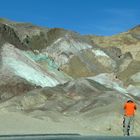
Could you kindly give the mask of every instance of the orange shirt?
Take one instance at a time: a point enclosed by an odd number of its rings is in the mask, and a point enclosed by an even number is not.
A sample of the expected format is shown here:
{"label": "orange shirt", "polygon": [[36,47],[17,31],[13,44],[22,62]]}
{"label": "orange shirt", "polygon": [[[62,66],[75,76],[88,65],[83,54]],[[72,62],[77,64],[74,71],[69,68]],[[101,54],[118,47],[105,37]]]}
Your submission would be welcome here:
{"label": "orange shirt", "polygon": [[136,104],[133,102],[127,102],[126,104],[125,102],[124,108],[125,112],[125,116],[133,116],[135,112],[136,108]]}

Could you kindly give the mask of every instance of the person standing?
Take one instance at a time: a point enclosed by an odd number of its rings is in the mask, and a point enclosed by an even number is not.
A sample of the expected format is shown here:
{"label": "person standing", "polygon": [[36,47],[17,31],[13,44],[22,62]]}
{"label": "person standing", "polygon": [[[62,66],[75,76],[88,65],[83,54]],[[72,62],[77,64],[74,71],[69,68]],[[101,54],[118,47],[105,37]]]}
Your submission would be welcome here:
{"label": "person standing", "polygon": [[134,121],[135,111],[137,108],[136,104],[131,100],[128,100],[124,105],[124,113],[123,128],[124,136],[129,136],[133,134],[134,125]]}

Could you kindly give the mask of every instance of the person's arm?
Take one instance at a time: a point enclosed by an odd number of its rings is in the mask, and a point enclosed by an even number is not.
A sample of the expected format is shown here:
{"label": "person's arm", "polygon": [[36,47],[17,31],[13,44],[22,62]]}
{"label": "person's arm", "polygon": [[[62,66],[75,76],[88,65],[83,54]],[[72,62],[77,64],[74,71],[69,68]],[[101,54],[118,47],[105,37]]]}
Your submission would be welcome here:
{"label": "person's arm", "polygon": [[136,104],[134,107],[135,111],[137,108]]}
{"label": "person's arm", "polygon": [[126,108],[126,104],[124,104],[124,111]]}

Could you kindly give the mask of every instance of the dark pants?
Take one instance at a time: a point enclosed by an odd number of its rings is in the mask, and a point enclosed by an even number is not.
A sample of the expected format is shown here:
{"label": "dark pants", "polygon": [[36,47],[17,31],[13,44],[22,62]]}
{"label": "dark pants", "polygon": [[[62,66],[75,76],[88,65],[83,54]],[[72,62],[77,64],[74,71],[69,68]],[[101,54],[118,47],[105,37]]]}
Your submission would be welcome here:
{"label": "dark pants", "polygon": [[124,116],[123,124],[123,128],[124,136],[128,136],[133,134],[134,124],[134,116]]}

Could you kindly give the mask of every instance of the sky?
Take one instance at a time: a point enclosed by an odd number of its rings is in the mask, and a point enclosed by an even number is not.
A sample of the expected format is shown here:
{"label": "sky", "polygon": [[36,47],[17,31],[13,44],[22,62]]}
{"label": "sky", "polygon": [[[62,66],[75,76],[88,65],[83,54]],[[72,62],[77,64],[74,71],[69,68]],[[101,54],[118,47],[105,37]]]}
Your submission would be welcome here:
{"label": "sky", "polygon": [[36,25],[52,28],[55,27],[63,28],[77,32],[81,34],[90,34],[108,36],[120,33],[128,30],[140,24],[140,0],[0,0],[0,17],[2,18],[6,18],[14,21],[21,22],[30,22]]}

